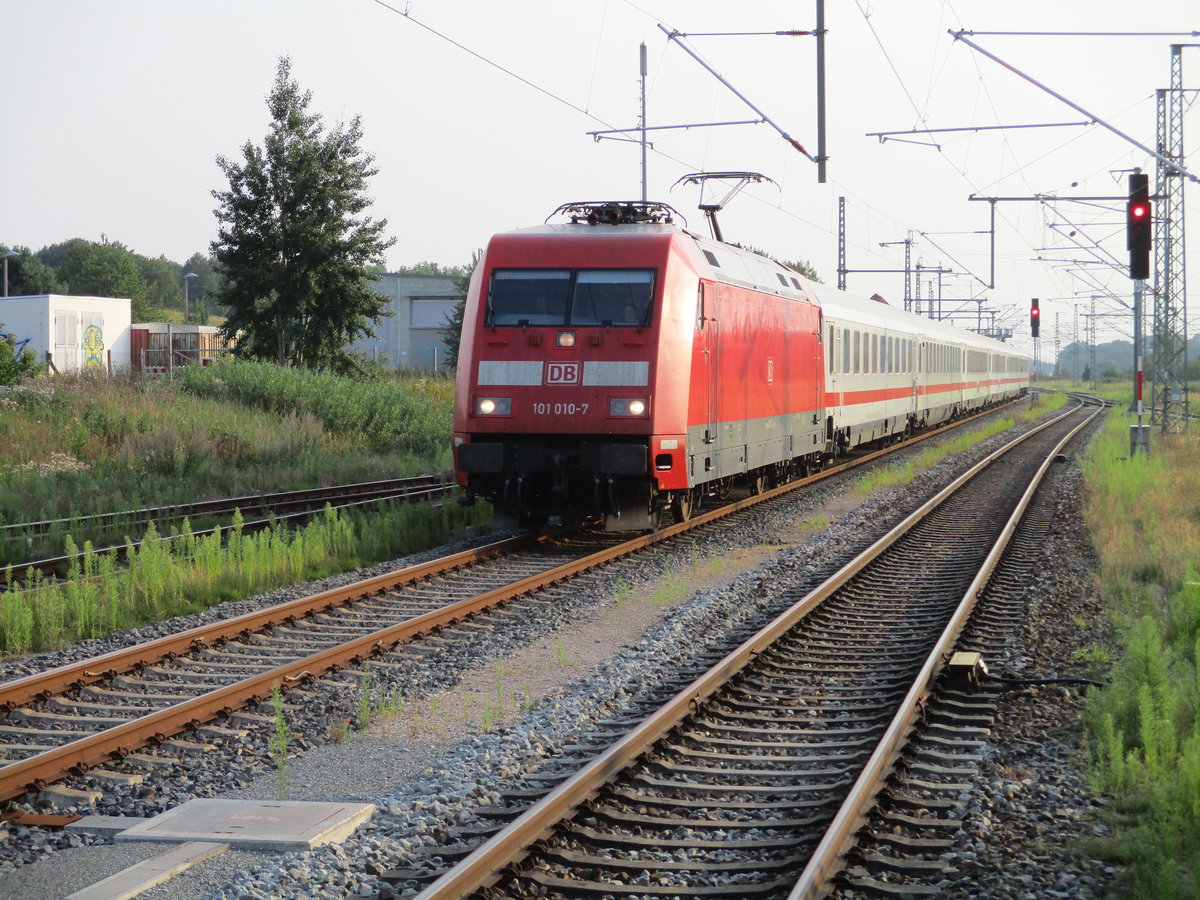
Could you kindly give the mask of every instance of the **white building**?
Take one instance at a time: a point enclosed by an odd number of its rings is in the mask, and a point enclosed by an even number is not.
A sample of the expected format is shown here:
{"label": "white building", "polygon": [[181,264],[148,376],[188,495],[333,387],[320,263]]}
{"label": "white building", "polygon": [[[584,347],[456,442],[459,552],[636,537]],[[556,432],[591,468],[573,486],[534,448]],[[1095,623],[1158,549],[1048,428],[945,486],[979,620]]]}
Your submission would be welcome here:
{"label": "white building", "polygon": [[371,287],[389,299],[387,307],[394,315],[374,321],[373,327],[379,337],[359,339],[346,349],[366,355],[391,368],[441,371],[445,369],[446,349],[443,332],[446,317],[463,296],[456,288],[455,276],[395,274],[388,273],[371,280]]}
{"label": "white building", "polygon": [[50,361],[51,371],[63,372],[95,368],[110,372],[130,365],[131,303],[130,299],[44,294],[0,298],[0,334],[11,335],[18,344],[32,349],[40,362]]}

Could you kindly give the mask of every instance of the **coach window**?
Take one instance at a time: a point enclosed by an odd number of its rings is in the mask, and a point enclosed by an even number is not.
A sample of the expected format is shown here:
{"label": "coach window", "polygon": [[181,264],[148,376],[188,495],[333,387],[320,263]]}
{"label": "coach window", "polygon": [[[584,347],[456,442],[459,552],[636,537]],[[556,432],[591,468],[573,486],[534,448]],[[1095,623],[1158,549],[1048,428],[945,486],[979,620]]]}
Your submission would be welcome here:
{"label": "coach window", "polygon": [[827,369],[829,374],[833,374],[835,367],[835,337],[836,331],[833,325],[830,325],[828,329],[828,341],[825,350],[827,362]]}
{"label": "coach window", "polygon": [[854,360],[853,370],[855,374],[861,373],[861,333],[855,330],[854,335],[854,350],[853,348]]}
{"label": "coach window", "polygon": [[850,329],[843,329],[842,338],[842,370],[843,374],[849,374],[851,370],[851,350]]}
{"label": "coach window", "polygon": [[872,333],[871,338],[871,352],[870,371],[873,373],[879,373],[879,346],[878,335]]}

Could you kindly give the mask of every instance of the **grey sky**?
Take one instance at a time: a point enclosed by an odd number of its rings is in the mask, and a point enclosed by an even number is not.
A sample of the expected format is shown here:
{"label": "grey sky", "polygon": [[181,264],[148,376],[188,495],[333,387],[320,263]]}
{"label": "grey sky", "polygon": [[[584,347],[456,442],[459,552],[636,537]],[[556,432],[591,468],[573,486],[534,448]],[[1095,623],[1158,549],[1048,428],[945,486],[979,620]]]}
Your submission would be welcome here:
{"label": "grey sky", "polygon": [[[638,124],[638,42],[648,44],[650,125],[753,119],[754,114],[665,36],[656,23],[686,32],[807,30],[814,25],[813,3],[658,0],[526,0],[396,0],[390,5],[561,99],[539,92],[372,0],[0,0],[5,136],[0,145],[0,242],[34,248],[72,237],[118,240],[140,253],[180,260],[207,247],[214,234],[212,189],[224,186],[215,156],[239,157],[244,141],[261,142],[267,127],[265,100],[279,55],[291,55],[295,76],[329,124],[359,114],[381,173],[373,180],[374,216],[387,218],[398,241],[387,258],[390,268],[423,260],[460,265],[496,231],[538,223],[569,199],[634,199],[640,192],[637,146],[587,137],[587,131]],[[680,176],[695,170],[758,170],[780,184],[749,189],[722,217],[726,237],[789,259],[809,259],[827,284],[836,282],[837,196],[847,195],[851,268],[895,268],[903,265],[903,248],[877,246],[923,230],[946,252],[918,236],[913,258],[988,275],[987,235],[939,233],[987,229],[987,203],[967,202],[967,194],[1123,194],[1126,168],[1154,169],[1147,155],[1097,126],[940,134],[941,149],[863,136],[881,130],[1081,121],[1081,116],[946,34],[948,30],[1187,31],[1200,28],[1200,8],[1191,0],[879,1],[827,0],[830,183],[817,185],[815,168],[765,125],[656,132],[649,167],[649,197],[669,202],[704,232],[695,187],[670,188]],[[1154,145],[1155,89],[1168,85],[1168,46],[1188,38],[994,37],[977,42],[1148,145]],[[808,37],[694,37],[689,43],[779,125],[815,154],[814,42]],[[1028,297],[1054,298],[1105,289],[1127,295],[1130,282],[1117,272],[1094,271],[1087,282],[1032,259],[1040,248],[1070,243],[1047,224],[1055,217],[1036,203],[999,205],[997,287],[985,295],[1028,344]],[[1095,240],[1124,263],[1123,214],[1089,207],[1065,208],[1085,243]],[[902,300],[900,275],[851,275],[849,289]],[[1043,336],[1052,338],[1056,312],[1068,326],[1071,302],[1043,302]],[[979,295],[980,283],[965,276],[944,281],[945,296]],[[1200,48],[1183,51],[1186,84],[1200,87]],[[1194,185],[1187,206],[1196,233]],[[1193,120],[1185,147],[1197,146]],[[1120,336],[1115,321],[1100,338]]]}

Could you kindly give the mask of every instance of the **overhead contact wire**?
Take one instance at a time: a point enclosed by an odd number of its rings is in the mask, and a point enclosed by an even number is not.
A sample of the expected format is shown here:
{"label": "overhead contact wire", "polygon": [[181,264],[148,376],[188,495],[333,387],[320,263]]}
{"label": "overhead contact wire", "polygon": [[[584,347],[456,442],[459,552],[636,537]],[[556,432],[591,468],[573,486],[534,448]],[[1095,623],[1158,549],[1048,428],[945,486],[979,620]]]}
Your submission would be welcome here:
{"label": "overhead contact wire", "polygon": [[393,12],[470,55],[544,95],[610,128],[611,124],[574,103],[535,83],[448,36],[412,16],[409,11],[398,9],[383,0],[371,0],[375,3]]}

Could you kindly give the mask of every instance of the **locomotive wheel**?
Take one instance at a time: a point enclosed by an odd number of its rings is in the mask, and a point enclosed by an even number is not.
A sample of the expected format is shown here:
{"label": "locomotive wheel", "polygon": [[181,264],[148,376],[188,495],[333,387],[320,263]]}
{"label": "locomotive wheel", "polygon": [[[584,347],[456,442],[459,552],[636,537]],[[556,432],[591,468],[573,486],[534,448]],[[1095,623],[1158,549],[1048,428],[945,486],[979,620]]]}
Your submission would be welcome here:
{"label": "locomotive wheel", "polygon": [[768,486],[768,477],[764,471],[758,470],[750,476],[750,491],[751,495],[758,495],[764,492]]}
{"label": "locomotive wheel", "polygon": [[671,505],[672,511],[676,522],[680,523],[688,521],[694,512],[696,496],[694,491],[690,490],[677,492],[672,496]]}

